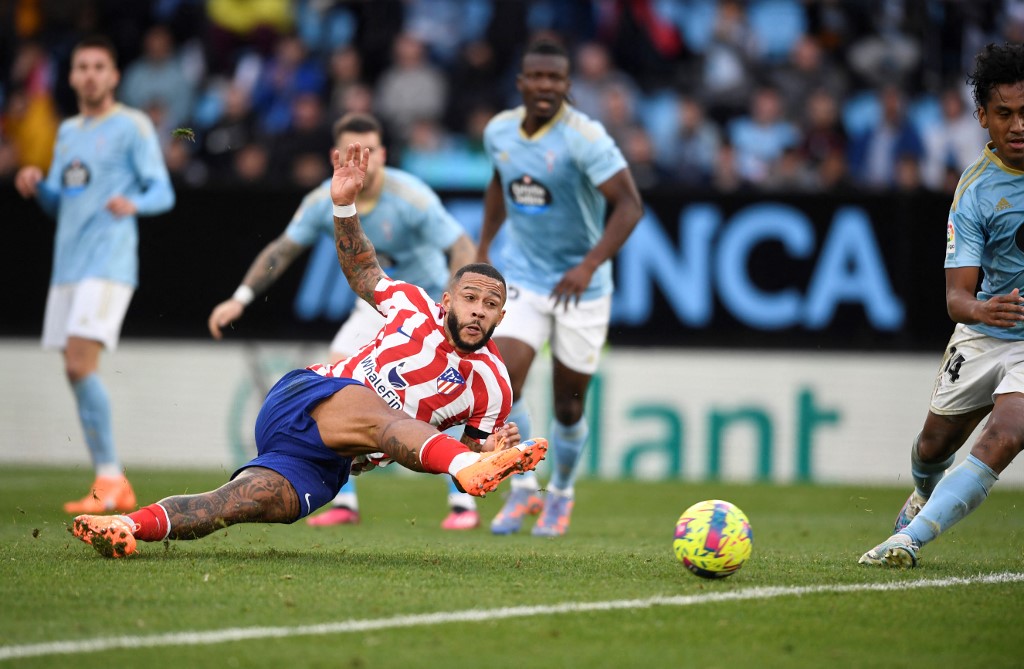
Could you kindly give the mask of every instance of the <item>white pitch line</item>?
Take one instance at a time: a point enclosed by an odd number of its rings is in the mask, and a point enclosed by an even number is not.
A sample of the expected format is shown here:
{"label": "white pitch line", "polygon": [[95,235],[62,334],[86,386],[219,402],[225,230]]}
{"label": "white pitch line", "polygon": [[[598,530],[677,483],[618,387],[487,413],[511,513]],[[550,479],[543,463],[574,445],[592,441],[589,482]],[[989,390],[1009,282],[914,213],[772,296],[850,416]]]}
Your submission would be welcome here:
{"label": "white pitch line", "polygon": [[493,609],[476,609],[287,627],[256,627],[203,631],[167,633],[147,636],[126,636],[20,645],[0,646],[0,661],[18,658],[97,652],[118,648],[133,649],[168,646],[205,645],[244,640],[326,635],[442,624],[454,622],[470,622],[560,614],[647,608],[658,606],[687,606],[710,603],[834,593],[895,591],[979,584],[998,584],[1024,582],[1024,573],[1005,572],[964,578],[953,578],[887,583],[814,586],[758,587],[726,592],[695,595],[661,596],[639,599],[596,602],[571,602],[549,605],[506,607]]}

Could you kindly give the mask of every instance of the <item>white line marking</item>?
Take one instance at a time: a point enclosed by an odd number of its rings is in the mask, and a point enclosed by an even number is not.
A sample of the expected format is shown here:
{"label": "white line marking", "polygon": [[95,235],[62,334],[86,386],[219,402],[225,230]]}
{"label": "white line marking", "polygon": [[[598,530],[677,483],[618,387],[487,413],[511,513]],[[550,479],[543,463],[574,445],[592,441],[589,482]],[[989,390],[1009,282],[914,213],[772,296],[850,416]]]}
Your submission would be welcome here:
{"label": "white line marking", "polygon": [[20,645],[0,646],[0,660],[54,655],[98,652],[118,648],[131,649],[187,645],[205,645],[244,640],[337,634],[461,622],[469,622],[582,612],[648,608],[656,606],[688,606],[709,603],[832,593],[896,591],[978,584],[1000,584],[1024,582],[1024,573],[1005,572],[964,578],[952,578],[889,583],[813,586],[759,587],[727,592],[696,595],[658,596],[641,599],[594,602],[572,602],[550,605],[526,606],[442,612],[288,627],[257,627],[170,633],[145,636],[126,636]]}

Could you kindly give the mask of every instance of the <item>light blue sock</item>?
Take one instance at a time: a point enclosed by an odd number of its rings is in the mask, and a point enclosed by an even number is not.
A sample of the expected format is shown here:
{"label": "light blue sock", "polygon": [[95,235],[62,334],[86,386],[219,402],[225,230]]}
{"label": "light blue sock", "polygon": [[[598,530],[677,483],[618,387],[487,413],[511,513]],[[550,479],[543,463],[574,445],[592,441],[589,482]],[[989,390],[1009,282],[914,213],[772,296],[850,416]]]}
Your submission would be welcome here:
{"label": "light blue sock", "polygon": [[585,419],[582,417],[575,425],[565,426],[552,419],[551,428],[551,446],[553,451],[552,466],[552,477],[550,483],[550,487],[563,492],[571,492],[575,481],[577,466],[589,432],[589,427]]}
{"label": "light blue sock", "polygon": [[965,517],[980,505],[987,497],[990,490],[999,478],[993,470],[973,455],[969,455],[966,460],[957,467],[936,486],[927,503],[913,520],[901,533],[909,535],[916,545],[922,546],[937,538],[940,534]]}
{"label": "light blue sock", "polygon": [[[525,441],[533,437],[531,418],[528,405],[524,399],[520,398],[512,403],[508,422],[515,422],[519,428],[521,440]],[[521,474],[517,474],[511,477],[510,484],[513,489],[528,489],[534,491],[540,489],[535,472],[531,471]]]}
{"label": "light blue sock", "polygon": [[938,463],[927,463],[920,460],[918,451],[920,434],[912,445],[911,456],[911,473],[918,493],[925,498],[930,497],[937,484],[942,480],[946,471],[955,462],[955,454],[949,456],[948,460]]}
{"label": "light blue sock", "polygon": [[93,464],[98,473],[102,470],[106,472],[121,471],[121,466],[113,443],[111,410],[108,392],[98,374],[93,373],[71,384],[75,397],[80,421]]}

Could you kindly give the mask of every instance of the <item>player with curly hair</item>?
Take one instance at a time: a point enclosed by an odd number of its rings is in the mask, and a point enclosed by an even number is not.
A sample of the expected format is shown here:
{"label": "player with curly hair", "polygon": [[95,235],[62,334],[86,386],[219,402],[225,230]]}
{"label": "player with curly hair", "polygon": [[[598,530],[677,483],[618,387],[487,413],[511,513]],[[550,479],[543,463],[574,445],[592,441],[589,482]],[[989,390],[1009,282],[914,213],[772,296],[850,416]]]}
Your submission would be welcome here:
{"label": "player with curly hair", "polygon": [[[937,376],[926,421],[911,450],[911,470],[916,488],[897,517],[893,536],[860,557],[861,564],[911,568],[917,564],[919,549],[976,509],[985,500],[999,476],[1024,446],[1024,274],[1024,73],[1024,44],[989,45],[978,54],[974,71],[969,77],[981,126],[989,131],[990,140],[978,160],[963,173],[954,196],[948,220],[945,265],[947,311],[956,324]],[[957,452],[987,415],[987,422],[964,461],[945,476]]]}

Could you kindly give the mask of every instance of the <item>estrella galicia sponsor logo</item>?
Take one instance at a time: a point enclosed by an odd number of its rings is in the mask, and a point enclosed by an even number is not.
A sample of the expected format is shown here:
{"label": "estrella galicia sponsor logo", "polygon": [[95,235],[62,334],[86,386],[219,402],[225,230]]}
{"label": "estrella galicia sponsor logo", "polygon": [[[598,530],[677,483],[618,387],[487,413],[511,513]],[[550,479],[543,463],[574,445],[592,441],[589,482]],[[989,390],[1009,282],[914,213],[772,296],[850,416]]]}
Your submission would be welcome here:
{"label": "estrella galicia sponsor logo", "polygon": [[78,159],[73,159],[64,169],[62,173],[62,186],[65,193],[71,195],[76,194],[84,190],[90,181],[90,172],[87,165]]}
{"label": "estrella galicia sponsor logo", "polygon": [[439,394],[446,395],[457,391],[460,387],[465,385],[465,378],[454,368],[449,366],[437,379],[437,389]]}
{"label": "estrella galicia sponsor logo", "polygon": [[552,201],[551,193],[544,184],[528,175],[524,175],[509,184],[509,195],[513,204],[522,211],[529,213],[539,213],[545,211],[550,205]]}

